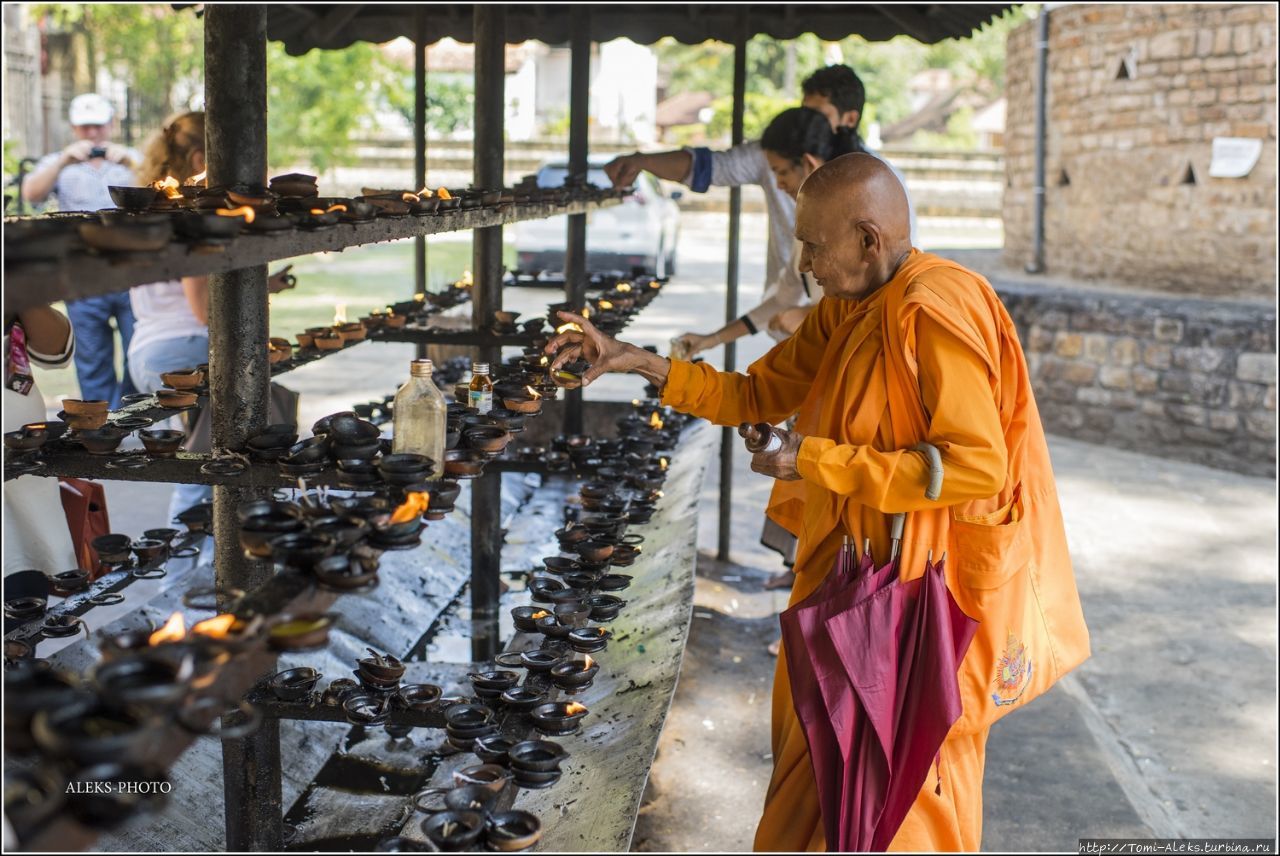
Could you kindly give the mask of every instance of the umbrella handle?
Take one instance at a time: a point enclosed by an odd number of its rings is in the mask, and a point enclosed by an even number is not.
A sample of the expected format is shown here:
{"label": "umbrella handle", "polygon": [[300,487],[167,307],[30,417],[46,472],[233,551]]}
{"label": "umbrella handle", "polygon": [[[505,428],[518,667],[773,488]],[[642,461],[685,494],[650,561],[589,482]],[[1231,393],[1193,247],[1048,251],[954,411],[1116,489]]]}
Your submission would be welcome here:
{"label": "umbrella handle", "polygon": [[920,442],[911,447],[911,451],[918,451],[924,453],[929,465],[929,483],[925,491],[925,497],[930,500],[937,500],[940,495],[943,483],[944,473],[941,455],[938,448],[926,442]]}
{"label": "umbrella handle", "polygon": [[893,515],[891,523],[891,561],[897,559],[899,553],[901,541],[904,529],[906,513],[897,513]]}

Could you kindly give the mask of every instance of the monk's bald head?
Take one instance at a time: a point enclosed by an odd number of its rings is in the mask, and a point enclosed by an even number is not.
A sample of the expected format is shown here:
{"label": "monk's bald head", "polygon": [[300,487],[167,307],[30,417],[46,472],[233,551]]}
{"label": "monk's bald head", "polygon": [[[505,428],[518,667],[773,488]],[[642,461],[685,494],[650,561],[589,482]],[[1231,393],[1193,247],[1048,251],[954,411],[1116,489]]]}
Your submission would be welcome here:
{"label": "monk's bald head", "polygon": [[812,271],[828,296],[857,299],[889,279],[904,256],[910,251],[910,216],[906,193],[900,180],[882,160],[870,154],[854,153],[833,159],[815,170],[804,182],[797,197],[796,237],[803,242],[802,270]]}

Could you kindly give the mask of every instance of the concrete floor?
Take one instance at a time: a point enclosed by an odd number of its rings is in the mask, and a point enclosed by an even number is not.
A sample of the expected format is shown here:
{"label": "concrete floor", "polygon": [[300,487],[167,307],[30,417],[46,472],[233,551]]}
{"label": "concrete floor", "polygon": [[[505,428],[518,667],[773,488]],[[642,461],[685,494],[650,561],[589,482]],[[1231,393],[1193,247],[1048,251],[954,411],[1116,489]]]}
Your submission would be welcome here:
{"label": "concrete floor", "polygon": [[[1077,577],[1093,639],[1094,656],[1050,694],[995,726],[988,746],[984,850],[1075,850],[1077,838],[1130,835],[1275,837],[1276,831],[1276,483],[1053,437],[1051,446]],[[745,454],[735,449],[731,565],[715,563],[718,470],[712,465],[704,490],[698,542],[705,555],[685,666],[651,777],[650,798],[638,820],[634,850],[749,850],[771,767],[768,704],[774,660],[766,652],[787,594],[763,591],[763,581],[782,567],[777,555],[758,545],[761,514],[771,484],[747,469]],[[678,275],[625,338],[661,347],[685,328],[707,333],[717,327],[724,277],[725,220],[715,215],[690,215],[683,220]],[[364,346],[286,376],[286,384],[304,394],[300,424],[391,391],[404,379],[411,346]],[[135,532],[163,523],[167,486],[107,483],[115,531]],[[765,238],[763,217],[744,216],[742,308],[753,306],[763,278],[761,260],[752,257]],[[934,224],[921,221],[925,245],[983,246],[992,236],[951,223]],[[641,392],[635,378],[610,378],[593,385],[588,397],[631,399]],[[511,289],[507,307],[535,312],[555,297],[546,289]],[[761,335],[740,344],[739,369],[764,352],[770,342]],[[358,388],[337,386],[334,377],[361,378]],[[341,261],[358,266],[358,253],[350,252]]]}

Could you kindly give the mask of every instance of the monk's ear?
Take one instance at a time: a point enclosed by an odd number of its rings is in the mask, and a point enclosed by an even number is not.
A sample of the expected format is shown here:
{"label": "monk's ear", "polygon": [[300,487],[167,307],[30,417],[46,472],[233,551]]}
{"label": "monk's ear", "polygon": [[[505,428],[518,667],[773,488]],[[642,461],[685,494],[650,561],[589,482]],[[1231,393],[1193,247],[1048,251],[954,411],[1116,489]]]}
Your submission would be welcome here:
{"label": "monk's ear", "polygon": [[864,256],[870,256],[877,255],[883,248],[883,234],[877,224],[870,220],[860,220],[855,225],[856,233],[862,249]]}

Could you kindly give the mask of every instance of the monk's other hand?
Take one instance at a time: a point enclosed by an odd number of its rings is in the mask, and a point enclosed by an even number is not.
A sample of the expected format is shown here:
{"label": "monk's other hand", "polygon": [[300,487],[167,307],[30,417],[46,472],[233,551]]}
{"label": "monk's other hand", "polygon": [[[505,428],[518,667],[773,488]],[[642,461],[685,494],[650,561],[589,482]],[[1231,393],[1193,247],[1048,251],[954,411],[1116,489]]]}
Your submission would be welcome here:
{"label": "monk's other hand", "polygon": [[577,329],[566,329],[548,342],[544,350],[547,355],[556,355],[549,368],[552,374],[576,359],[584,359],[590,366],[583,376],[582,386],[589,385],[592,381],[606,373],[638,373],[660,387],[665,383],[669,362],[653,353],[605,335],[585,317],[571,312],[563,311],[557,313],[562,322],[576,325]]}
{"label": "monk's other hand", "polygon": [[797,465],[798,455],[804,436],[796,432],[775,428],[774,433],[782,439],[782,447],[774,452],[758,452],[752,456],[751,469],[755,472],[781,480],[797,480],[801,478]]}
{"label": "monk's other hand", "polygon": [[791,307],[780,312],[771,319],[768,324],[769,331],[775,335],[786,336],[792,335],[806,318],[811,307],[806,306]]}

